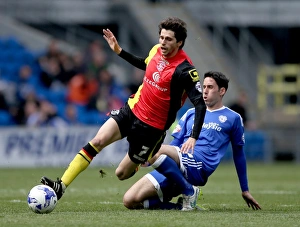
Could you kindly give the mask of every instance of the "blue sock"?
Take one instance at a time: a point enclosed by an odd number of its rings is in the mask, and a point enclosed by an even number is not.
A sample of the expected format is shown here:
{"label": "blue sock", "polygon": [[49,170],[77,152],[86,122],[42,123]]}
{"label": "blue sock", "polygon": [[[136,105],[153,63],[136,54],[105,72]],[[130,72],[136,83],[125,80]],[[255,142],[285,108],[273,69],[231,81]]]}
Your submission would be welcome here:
{"label": "blue sock", "polygon": [[182,194],[188,195],[192,195],[194,192],[193,186],[186,180],[183,174],[180,170],[176,162],[171,158],[166,155],[160,155],[158,159],[152,164],[152,167],[156,169],[159,173],[163,174],[166,177],[171,181],[176,183],[180,188],[182,190]]}

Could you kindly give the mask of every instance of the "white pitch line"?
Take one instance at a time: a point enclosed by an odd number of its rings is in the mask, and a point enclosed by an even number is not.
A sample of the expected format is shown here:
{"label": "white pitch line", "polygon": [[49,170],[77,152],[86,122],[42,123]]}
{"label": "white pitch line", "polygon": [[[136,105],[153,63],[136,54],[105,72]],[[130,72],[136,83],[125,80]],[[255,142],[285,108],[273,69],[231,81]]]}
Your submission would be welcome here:
{"label": "white pitch line", "polygon": [[[276,195],[281,194],[291,194],[289,195],[299,194],[300,192],[300,191],[291,191],[277,190],[279,191],[275,190],[267,190],[263,191],[252,191],[252,193],[259,194],[272,194]],[[205,191],[205,189],[202,189],[204,197],[205,195],[214,194],[233,194],[233,192],[231,191]]]}

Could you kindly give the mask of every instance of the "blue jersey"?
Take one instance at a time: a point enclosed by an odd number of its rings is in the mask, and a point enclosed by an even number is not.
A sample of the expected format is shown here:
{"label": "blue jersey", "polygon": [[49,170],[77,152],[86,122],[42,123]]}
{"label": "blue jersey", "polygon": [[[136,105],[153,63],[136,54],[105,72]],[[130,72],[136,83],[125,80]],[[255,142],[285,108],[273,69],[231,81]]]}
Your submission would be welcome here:
{"label": "blue jersey", "polygon": [[[231,142],[233,150],[233,155],[240,181],[241,186],[244,190],[247,189],[246,163],[243,148],[245,143],[244,136],[244,129],[242,119],[240,115],[227,107],[223,107],[213,111],[207,110],[200,135],[196,142],[193,156],[196,161],[202,162],[202,167],[207,177],[213,173],[219,164],[227,149],[230,142]],[[190,136],[194,123],[195,109],[190,109],[182,116],[172,134],[174,139],[170,144],[180,147]]]}

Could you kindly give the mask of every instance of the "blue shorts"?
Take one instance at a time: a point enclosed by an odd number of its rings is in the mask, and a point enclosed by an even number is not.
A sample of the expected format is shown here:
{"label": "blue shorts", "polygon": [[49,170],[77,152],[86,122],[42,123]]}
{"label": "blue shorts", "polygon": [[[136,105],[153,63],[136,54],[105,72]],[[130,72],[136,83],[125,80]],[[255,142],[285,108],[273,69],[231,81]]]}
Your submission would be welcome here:
{"label": "blue shorts", "polygon": [[197,161],[192,154],[189,153],[187,154],[180,153],[180,151],[178,147],[176,147],[180,161],[180,169],[189,183],[195,186],[203,186],[207,183],[207,179],[208,179],[203,168],[202,167],[202,161]]}
{"label": "blue shorts", "polygon": [[[180,160],[180,169],[189,183],[196,186],[203,186],[207,183],[207,178],[204,171],[202,167],[202,162],[195,160],[193,154],[184,154],[180,153],[180,149],[177,147],[175,147],[178,152],[178,156]],[[174,197],[176,197],[183,193],[181,191],[177,185],[169,181],[166,177],[155,170],[154,170],[149,173],[145,175],[151,182],[154,186],[161,201],[170,201]]]}

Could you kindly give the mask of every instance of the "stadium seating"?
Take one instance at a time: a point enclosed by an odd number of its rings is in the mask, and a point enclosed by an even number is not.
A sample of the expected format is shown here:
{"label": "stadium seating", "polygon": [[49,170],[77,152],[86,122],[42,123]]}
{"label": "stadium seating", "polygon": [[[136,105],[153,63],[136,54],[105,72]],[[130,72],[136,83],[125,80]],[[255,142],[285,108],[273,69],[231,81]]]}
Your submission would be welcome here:
{"label": "stadium seating", "polygon": [[[29,65],[32,70],[32,80],[35,93],[40,100],[46,99],[55,105],[59,116],[63,118],[65,117],[65,109],[68,103],[67,96],[67,86],[53,89],[43,86],[40,82],[40,78],[39,78],[41,71],[37,57],[40,56],[31,51],[21,44],[16,37],[0,37],[0,79],[6,82],[20,84],[19,73],[20,68],[25,65]],[[102,124],[107,119],[107,115],[96,110],[87,108],[83,105],[75,105],[78,113],[78,123],[87,125]],[[14,124],[8,111],[2,111],[0,114],[0,126],[12,125]],[[127,98],[127,94],[124,94],[124,90],[117,86],[113,91],[117,91],[115,95],[120,96],[123,103]]]}

